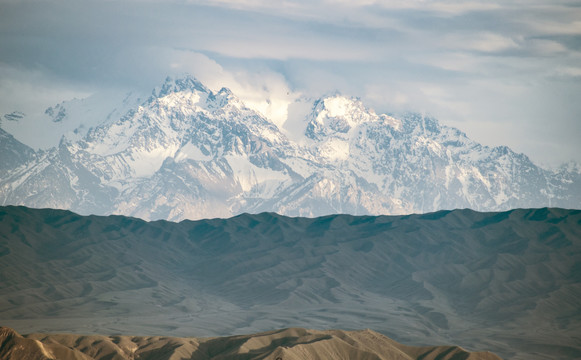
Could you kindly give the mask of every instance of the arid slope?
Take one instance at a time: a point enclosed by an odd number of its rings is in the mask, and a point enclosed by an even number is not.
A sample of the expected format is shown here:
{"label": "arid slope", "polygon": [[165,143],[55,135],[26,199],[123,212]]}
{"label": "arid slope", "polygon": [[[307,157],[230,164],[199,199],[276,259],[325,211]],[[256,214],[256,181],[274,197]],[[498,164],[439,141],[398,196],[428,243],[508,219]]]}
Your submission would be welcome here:
{"label": "arid slope", "polygon": [[421,215],[376,217],[339,215],[316,218],[291,218],[269,213],[230,218],[174,223],[164,221],[150,222],[119,216],[81,216],[65,211],[7,207],[0,208],[0,323],[23,333],[129,334],[206,337],[253,333],[288,327],[355,330],[368,328],[410,345],[455,344],[471,350],[489,350],[506,359],[581,359],[581,211],[558,209],[522,209],[498,213],[481,213],[468,210],[445,211]]}
{"label": "arid slope", "polygon": [[107,359],[122,360],[172,360],[177,359],[204,360],[225,360],[229,359],[248,360],[259,359],[310,360],[314,359],[353,360],[485,360],[499,360],[500,358],[489,352],[479,352],[471,353],[457,346],[412,347],[400,344],[378,333],[369,330],[361,331],[343,331],[339,330],[319,331],[294,328],[249,335],[215,338],[140,337],[130,336],[113,336],[60,334],[56,335],[32,334],[23,337],[10,328],[0,328],[0,359],[11,359],[46,360],[50,359],[69,360],[103,360]]}

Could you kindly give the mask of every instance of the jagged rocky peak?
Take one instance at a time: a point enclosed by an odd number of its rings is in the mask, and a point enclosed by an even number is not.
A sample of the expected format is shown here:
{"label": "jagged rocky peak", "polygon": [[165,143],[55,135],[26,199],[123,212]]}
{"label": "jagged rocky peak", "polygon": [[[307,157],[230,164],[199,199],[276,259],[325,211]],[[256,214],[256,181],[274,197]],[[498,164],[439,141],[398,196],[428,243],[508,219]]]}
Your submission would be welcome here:
{"label": "jagged rocky peak", "polygon": [[207,101],[208,99],[208,107],[211,109],[222,108],[228,104],[231,101],[240,102],[235,96],[230,89],[223,87],[216,93],[211,92],[208,96]]}
{"label": "jagged rocky peak", "polygon": [[7,172],[24,164],[28,161],[31,161],[35,156],[35,151],[31,148],[23,144],[14,138],[12,135],[0,128],[0,170]]}
{"label": "jagged rocky peak", "polygon": [[194,77],[190,75],[186,75],[176,79],[167,77],[164,84],[160,87],[153,90],[151,96],[147,102],[141,105],[155,104],[158,108],[173,109],[178,109],[182,112],[200,111],[214,113],[229,113],[249,110],[238,97],[237,97],[227,88],[223,87],[219,91],[215,92],[207,87]]}
{"label": "jagged rocky peak", "polygon": [[[58,207],[86,213],[123,214],[153,219],[163,218],[177,220],[210,216],[211,209],[221,209],[212,216],[228,216],[244,212],[272,211],[287,214],[322,215],[341,212],[364,214],[394,214],[466,207],[491,211],[517,207],[556,206],[578,208],[581,203],[581,177],[578,170],[545,171],[506,147],[490,148],[472,141],[461,131],[438,123],[434,118],[420,114],[409,113],[396,118],[370,110],[359,99],[338,95],[324,97],[317,100],[302,99],[289,106],[289,117],[282,129],[259,113],[249,108],[227,88],[213,91],[190,75],[177,79],[168,78],[145,102],[142,97],[122,106],[115,117],[104,116],[101,123],[47,151],[44,155],[24,150],[14,138],[0,135],[0,145],[13,162],[3,164],[5,176],[0,179],[0,203],[15,203],[38,207]],[[65,122],[76,123],[89,112],[71,110]],[[20,158],[11,154],[29,154]]]}
{"label": "jagged rocky peak", "polygon": [[315,102],[309,123],[307,127],[307,136],[315,139],[337,133],[346,133],[352,128],[358,124],[375,120],[378,117],[370,114],[359,100],[339,95],[320,99]]}
{"label": "jagged rocky peak", "polygon": [[398,130],[401,125],[401,121],[385,114],[377,115],[374,110],[366,108],[360,99],[337,94],[329,97],[322,98],[314,102],[313,109],[309,117],[309,121],[306,130],[306,135],[312,139],[320,139],[327,136],[345,134],[359,125],[368,123],[381,122],[392,126]]}
{"label": "jagged rocky peak", "polygon": [[572,160],[563,164],[556,170],[557,172],[566,173],[576,174],[581,175],[581,165]]}
{"label": "jagged rocky peak", "polygon": [[461,135],[465,137],[465,134],[461,132],[456,129],[448,128],[444,126],[440,125],[437,119],[425,114],[409,112],[405,112],[401,117],[402,121],[402,130],[407,133],[416,132],[423,134],[438,134],[442,132],[442,130],[452,129],[457,135]]}
{"label": "jagged rocky peak", "polygon": [[49,116],[52,119],[50,120],[56,123],[61,122],[66,118],[67,114],[66,107],[64,106],[66,102],[62,102],[53,107],[50,107],[45,110],[45,114]]}
{"label": "jagged rocky peak", "polygon": [[163,85],[154,89],[149,99],[141,105],[137,112],[142,111],[142,107],[149,107],[154,106],[160,109],[164,112],[171,109],[188,107],[186,108],[197,108],[204,107],[209,98],[214,95],[212,91],[191,75],[187,75],[183,77],[175,79],[167,77]]}
{"label": "jagged rocky peak", "polygon": [[159,88],[154,89],[152,95],[155,97],[162,97],[173,93],[185,91],[198,91],[206,93],[212,92],[204,85],[198,80],[194,77],[190,75],[186,75],[176,79],[168,76],[165,81],[163,85]]}

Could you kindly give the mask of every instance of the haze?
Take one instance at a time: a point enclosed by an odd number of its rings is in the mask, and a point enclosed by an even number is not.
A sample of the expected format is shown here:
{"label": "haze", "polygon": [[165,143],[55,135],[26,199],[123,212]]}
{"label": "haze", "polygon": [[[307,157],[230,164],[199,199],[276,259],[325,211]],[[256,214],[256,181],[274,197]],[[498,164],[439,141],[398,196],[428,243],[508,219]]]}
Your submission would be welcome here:
{"label": "haze", "polygon": [[579,95],[581,91],[581,1],[573,1],[284,1],[274,5],[267,1],[215,1],[210,5],[201,1],[148,1],[136,0],[92,1],[27,1],[0,0],[0,113],[4,128],[10,121],[3,116],[19,110],[28,116],[18,123],[20,141],[41,148],[39,138],[26,138],[27,130],[34,127],[34,115],[63,100],[137,89],[148,90],[168,75],[190,73],[215,90],[226,85],[250,105],[278,123],[284,121],[288,104],[301,96],[317,96],[337,91],[349,96],[357,96],[378,112],[418,111],[428,113],[465,132],[473,139],[487,145],[507,145],[542,165],[556,166],[571,159],[581,163],[581,147],[578,140],[581,129]]}

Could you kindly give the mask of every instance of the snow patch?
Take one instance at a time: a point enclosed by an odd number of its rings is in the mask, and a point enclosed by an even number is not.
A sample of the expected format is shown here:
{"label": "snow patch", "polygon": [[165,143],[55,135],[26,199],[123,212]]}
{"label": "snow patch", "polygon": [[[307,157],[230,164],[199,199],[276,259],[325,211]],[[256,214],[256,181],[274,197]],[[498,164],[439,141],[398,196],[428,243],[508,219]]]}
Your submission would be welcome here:
{"label": "snow patch", "polygon": [[259,167],[251,163],[247,156],[243,155],[226,155],[225,157],[233,172],[234,179],[236,179],[244,192],[249,192],[256,186],[260,184],[270,183],[265,189],[264,197],[268,197],[274,195],[272,193],[274,183],[278,184],[286,180],[290,179],[289,175],[282,172]]}
{"label": "snow patch", "polygon": [[190,142],[180,148],[175,155],[175,162],[181,162],[188,159],[199,161],[208,161],[214,158],[209,154],[207,155],[202,152],[199,147],[198,147]]}
{"label": "snow patch", "polygon": [[350,154],[350,146],[348,141],[343,139],[335,138],[330,138],[318,148],[320,155],[325,158],[332,161],[336,161],[338,160],[343,161],[348,159]]}
{"label": "snow patch", "polygon": [[156,148],[150,151],[136,152],[132,153],[128,156],[124,156],[125,160],[132,170],[135,176],[143,178],[146,177],[150,177],[160,169],[164,161],[169,157],[173,158],[178,149],[178,145],[172,145],[165,148],[161,147]]}

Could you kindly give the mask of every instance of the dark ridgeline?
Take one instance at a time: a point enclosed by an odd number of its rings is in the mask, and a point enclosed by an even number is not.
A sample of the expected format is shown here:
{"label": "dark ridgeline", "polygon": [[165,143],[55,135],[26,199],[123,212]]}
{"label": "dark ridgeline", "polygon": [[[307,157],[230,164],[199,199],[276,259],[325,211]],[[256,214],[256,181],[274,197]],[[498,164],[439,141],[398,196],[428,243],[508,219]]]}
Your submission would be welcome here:
{"label": "dark ridgeline", "polygon": [[272,213],[244,214],[229,219],[173,222],[162,221],[151,222],[120,216],[82,216],[66,211],[8,206],[0,209],[0,317],[5,325],[22,332],[61,332],[187,336],[206,336],[240,334],[289,327],[359,329],[369,328],[411,345],[457,344],[472,350],[491,350],[504,358],[521,359],[561,358],[573,359],[581,357],[577,331],[581,323],[581,211],[554,208],[524,209],[492,213],[458,210],[406,216],[362,216],[336,215],[314,218],[291,218]]}

